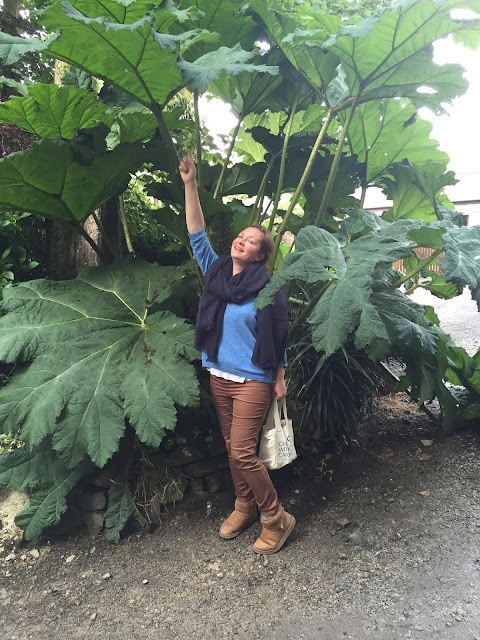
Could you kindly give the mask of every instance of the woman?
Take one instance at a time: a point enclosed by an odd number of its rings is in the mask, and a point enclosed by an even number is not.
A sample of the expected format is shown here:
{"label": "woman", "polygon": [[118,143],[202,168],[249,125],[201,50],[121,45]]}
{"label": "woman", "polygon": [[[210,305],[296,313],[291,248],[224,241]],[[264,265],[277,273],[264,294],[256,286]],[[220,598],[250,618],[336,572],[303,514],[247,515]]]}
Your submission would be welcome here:
{"label": "woman", "polygon": [[255,552],[263,554],[274,553],[282,547],[295,525],[295,518],[286,512],[278,501],[277,494],[267,471],[256,455],[260,430],[273,393],[279,398],[285,396],[285,348],[288,325],[287,304],[282,292],[277,292],[274,304],[256,313],[254,306],[255,296],[271,280],[264,265],[273,247],[272,235],[260,225],[245,228],[232,243],[230,257],[218,257],[212,249],[207,237],[196,182],[196,170],[190,150],[180,164],[180,174],[185,185],[186,224],[194,254],[205,277],[205,290],[200,301],[195,332],[195,346],[202,351],[202,363],[210,372],[211,388],[227,450],[236,496],[234,512],[222,523],[219,533],[222,538],[229,539],[234,538],[257,519],[257,504],[261,515],[262,533],[253,546]]}

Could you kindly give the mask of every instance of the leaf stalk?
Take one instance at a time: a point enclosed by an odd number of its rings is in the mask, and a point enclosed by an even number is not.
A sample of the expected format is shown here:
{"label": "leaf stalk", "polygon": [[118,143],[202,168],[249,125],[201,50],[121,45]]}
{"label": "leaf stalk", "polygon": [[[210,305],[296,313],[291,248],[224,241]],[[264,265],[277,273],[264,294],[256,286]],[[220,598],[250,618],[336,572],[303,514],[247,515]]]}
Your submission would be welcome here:
{"label": "leaf stalk", "polygon": [[199,95],[197,91],[194,91],[194,103],[195,125],[196,151],[197,177],[197,182],[200,187],[204,186],[203,185],[203,179],[202,156],[201,131],[199,111]]}
{"label": "leaf stalk", "polygon": [[135,253],[132,242],[130,232],[126,215],[124,200],[123,195],[119,195],[119,207],[122,225],[125,239],[127,247],[129,253],[135,255]]}
{"label": "leaf stalk", "polygon": [[240,127],[241,125],[242,119],[241,116],[238,120],[234,130],[227,154],[215,189],[213,197],[217,199],[222,188],[225,175],[233,150]]}
{"label": "leaf stalk", "polygon": [[275,237],[274,249],[268,263],[268,267],[270,274],[272,273],[281,242],[283,232],[294,209],[299,200],[304,187],[311,172],[319,149],[333,116],[333,111],[331,108],[327,113],[325,121],[315,143],[304,171],[302,177],[292,198],[281,224],[280,224]]}
{"label": "leaf stalk", "polygon": [[315,223],[316,226],[321,226],[328,204],[338,169],[345,140],[350,125],[356,108],[360,99],[361,93],[359,92],[353,102],[339,140],[334,158],[320,206]]}
{"label": "leaf stalk", "polygon": [[435,261],[436,258],[443,252],[443,248],[440,248],[436,250],[435,249],[434,253],[420,261],[420,264],[413,271],[398,279],[393,285],[393,286],[397,288],[411,278],[415,276],[424,268],[428,265]]}

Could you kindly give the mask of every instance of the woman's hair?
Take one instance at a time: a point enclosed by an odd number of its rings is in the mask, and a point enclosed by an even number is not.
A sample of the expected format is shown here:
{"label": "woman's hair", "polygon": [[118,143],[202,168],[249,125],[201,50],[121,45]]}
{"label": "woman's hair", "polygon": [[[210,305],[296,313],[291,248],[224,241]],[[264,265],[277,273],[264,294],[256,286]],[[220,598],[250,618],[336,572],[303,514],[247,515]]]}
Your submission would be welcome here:
{"label": "woman's hair", "polygon": [[259,224],[255,225],[251,225],[247,228],[253,228],[259,230],[262,234],[262,238],[260,242],[260,251],[265,256],[260,260],[256,262],[263,264],[267,261],[274,247],[274,243],[272,235],[270,231],[265,227]]}

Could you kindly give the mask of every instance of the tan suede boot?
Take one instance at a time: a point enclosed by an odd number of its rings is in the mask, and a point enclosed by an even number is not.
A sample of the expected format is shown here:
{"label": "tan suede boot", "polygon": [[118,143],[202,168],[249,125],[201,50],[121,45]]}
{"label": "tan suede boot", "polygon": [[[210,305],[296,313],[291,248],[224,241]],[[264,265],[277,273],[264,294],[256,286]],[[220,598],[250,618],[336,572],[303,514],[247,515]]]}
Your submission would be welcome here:
{"label": "tan suede boot", "polygon": [[225,539],[231,539],[235,537],[256,520],[258,516],[257,507],[255,500],[248,503],[240,502],[237,498],[235,501],[235,509],[223,523],[219,531],[220,536]]}
{"label": "tan suede boot", "polygon": [[261,523],[263,528],[260,536],[253,545],[254,552],[261,554],[271,554],[277,552],[283,545],[292,531],[296,522],[294,517],[286,512],[281,504],[273,517],[267,520],[261,519]]}

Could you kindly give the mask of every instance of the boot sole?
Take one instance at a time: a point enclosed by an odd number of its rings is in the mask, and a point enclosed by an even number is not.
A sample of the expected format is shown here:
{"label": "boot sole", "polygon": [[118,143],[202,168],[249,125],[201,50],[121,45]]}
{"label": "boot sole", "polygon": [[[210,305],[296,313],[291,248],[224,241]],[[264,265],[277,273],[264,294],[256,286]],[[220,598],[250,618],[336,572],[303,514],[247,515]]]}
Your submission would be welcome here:
{"label": "boot sole", "polygon": [[234,538],[244,531],[254,523],[257,519],[255,516],[255,519],[250,522],[240,529],[235,531],[230,534],[224,535],[219,532],[219,536],[223,539],[229,540]]}
{"label": "boot sole", "polygon": [[277,546],[272,549],[264,551],[262,550],[257,550],[253,545],[253,549],[257,554],[266,555],[272,554],[280,550],[286,541],[293,530],[294,526],[295,528],[296,521],[293,515],[292,517],[292,521],[281,540],[280,541]]}

